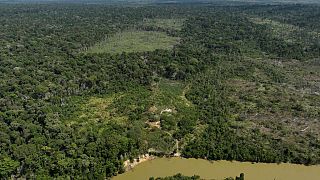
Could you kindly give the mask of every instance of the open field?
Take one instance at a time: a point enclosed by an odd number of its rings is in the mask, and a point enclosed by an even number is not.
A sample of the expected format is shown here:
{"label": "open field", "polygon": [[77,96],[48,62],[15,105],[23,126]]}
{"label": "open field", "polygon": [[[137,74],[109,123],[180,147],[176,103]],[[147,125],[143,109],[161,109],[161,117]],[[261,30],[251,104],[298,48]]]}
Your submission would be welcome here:
{"label": "open field", "polygon": [[163,32],[145,31],[127,31],[118,33],[111,37],[97,44],[88,50],[87,53],[108,53],[115,54],[125,52],[138,52],[153,51],[157,49],[171,49],[174,45],[178,44],[179,38],[175,37],[171,37],[167,35]]}

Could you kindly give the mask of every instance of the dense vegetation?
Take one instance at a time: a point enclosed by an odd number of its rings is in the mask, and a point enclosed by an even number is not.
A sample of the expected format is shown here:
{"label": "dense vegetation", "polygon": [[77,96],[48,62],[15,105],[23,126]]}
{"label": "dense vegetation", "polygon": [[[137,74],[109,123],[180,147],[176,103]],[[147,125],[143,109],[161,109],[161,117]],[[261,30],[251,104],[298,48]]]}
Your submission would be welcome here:
{"label": "dense vegetation", "polygon": [[[158,177],[159,178],[150,177],[149,180],[199,180],[201,179],[200,176],[195,175],[190,177],[189,176],[185,176],[181,174],[176,174],[176,175],[165,177],[164,178]],[[239,175],[241,176],[235,178],[235,179],[231,177],[224,179],[225,180],[244,180],[244,174],[243,173]]]}
{"label": "dense vegetation", "polygon": [[[126,7],[98,5],[39,4],[25,5],[1,4],[0,13],[0,179],[7,179],[11,176],[42,179],[104,179],[124,171],[123,162],[146,153],[161,155],[181,154],[185,157],[263,162],[284,162],[314,164],[320,164],[320,98],[319,93],[320,63],[320,7],[304,5],[254,6],[239,6],[169,5]],[[106,37],[115,37],[119,33],[134,30],[142,34],[146,31],[160,33],[168,38],[180,38],[179,43],[171,48],[157,47],[137,52],[131,50],[120,54],[102,50],[98,53],[85,51],[104,41]],[[122,37],[120,43],[135,39]]]}

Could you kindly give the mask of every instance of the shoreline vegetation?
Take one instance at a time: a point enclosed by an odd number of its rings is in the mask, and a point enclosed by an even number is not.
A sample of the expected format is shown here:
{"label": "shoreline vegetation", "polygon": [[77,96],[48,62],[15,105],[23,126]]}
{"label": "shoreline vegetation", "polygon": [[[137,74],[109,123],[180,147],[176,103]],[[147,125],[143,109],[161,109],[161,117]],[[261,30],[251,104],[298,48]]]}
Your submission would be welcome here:
{"label": "shoreline vegetation", "polygon": [[[200,177],[201,176],[196,175],[190,176],[185,176],[180,173],[177,174],[172,176],[163,177],[159,177],[155,178],[154,177],[150,177],[149,180],[205,180]],[[242,180],[246,179],[243,177],[245,177],[243,173],[241,173],[240,176],[236,176],[235,178],[229,177],[222,180]]]}
{"label": "shoreline vegetation", "polygon": [[149,161],[150,161],[156,158],[157,157],[152,155],[146,154],[138,156],[138,158],[134,158],[132,161],[130,160],[123,161],[125,162],[123,163],[124,165],[125,172],[132,170],[133,170],[134,167],[144,162]]}
{"label": "shoreline vegetation", "polygon": [[155,160],[153,159],[162,158],[169,158],[178,157],[183,158],[179,152],[175,152],[175,153],[168,155],[167,154],[165,155],[159,156],[151,154],[153,153],[148,153],[141,155],[138,156],[138,157],[131,160],[129,159],[123,162],[123,164],[125,172],[132,170],[138,165],[145,162]]}

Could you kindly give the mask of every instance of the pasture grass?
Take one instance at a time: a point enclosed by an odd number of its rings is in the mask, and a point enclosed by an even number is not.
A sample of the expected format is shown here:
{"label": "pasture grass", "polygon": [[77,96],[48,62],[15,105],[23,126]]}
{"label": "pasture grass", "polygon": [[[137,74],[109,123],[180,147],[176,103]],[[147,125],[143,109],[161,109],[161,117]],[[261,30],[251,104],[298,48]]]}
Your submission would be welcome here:
{"label": "pasture grass", "polygon": [[175,37],[168,36],[165,32],[145,31],[138,31],[127,31],[118,33],[112,36],[88,49],[87,53],[105,53],[118,54],[124,52],[130,53],[131,52],[140,52],[153,51],[157,49],[171,49],[174,45],[178,44],[179,38]]}

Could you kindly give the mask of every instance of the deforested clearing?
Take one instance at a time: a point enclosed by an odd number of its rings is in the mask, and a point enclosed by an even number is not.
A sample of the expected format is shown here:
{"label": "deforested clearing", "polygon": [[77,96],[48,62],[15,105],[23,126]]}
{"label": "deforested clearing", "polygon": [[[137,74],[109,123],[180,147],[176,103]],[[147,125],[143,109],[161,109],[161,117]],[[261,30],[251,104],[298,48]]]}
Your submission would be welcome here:
{"label": "deforested clearing", "polygon": [[88,49],[87,53],[108,53],[115,54],[125,52],[138,52],[153,51],[157,49],[171,49],[174,45],[178,44],[179,38],[170,36],[163,32],[147,31],[142,31],[135,30],[131,31],[127,31],[121,32],[109,37],[106,37],[106,39],[98,43],[92,47]]}

